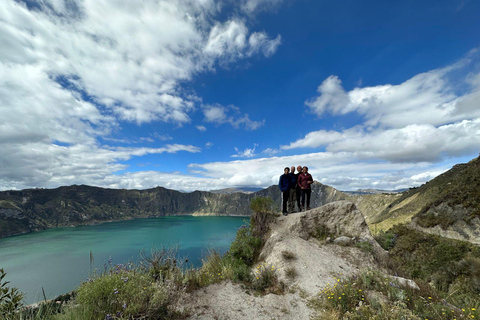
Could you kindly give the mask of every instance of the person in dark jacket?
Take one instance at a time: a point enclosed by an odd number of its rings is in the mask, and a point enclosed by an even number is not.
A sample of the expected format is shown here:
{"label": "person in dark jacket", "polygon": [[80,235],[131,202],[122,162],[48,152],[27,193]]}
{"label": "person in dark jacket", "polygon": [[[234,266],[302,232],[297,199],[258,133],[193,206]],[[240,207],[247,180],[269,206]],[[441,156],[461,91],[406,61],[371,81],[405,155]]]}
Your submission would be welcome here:
{"label": "person in dark jacket", "polygon": [[289,197],[290,183],[290,179],[289,172],[290,170],[287,166],[284,170],[284,174],[280,176],[279,182],[279,186],[280,190],[282,193],[282,212],[283,216],[288,214],[287,209],[287,204]]}
{"label": "person in dark jacket", "polygon": [[306,210],[310,210],[311,185],[313,183],[313,179],[312,177],[308,172],[308,167],[304,166],[301,173],[298,178],[297,184],[300,186],[301,190],[301,209],[302,211],[305,206],[305,197],[306,199],[306,206],[307,204]]}
{"label": "person in dark jacket", "polygon": [[290,213],[294,213],[295,211],[296,193],[296,189],[298,176],[295,172],[295,166],[292,166],[289,173],[290,181],[289,197],[288,204],[288,212]]}

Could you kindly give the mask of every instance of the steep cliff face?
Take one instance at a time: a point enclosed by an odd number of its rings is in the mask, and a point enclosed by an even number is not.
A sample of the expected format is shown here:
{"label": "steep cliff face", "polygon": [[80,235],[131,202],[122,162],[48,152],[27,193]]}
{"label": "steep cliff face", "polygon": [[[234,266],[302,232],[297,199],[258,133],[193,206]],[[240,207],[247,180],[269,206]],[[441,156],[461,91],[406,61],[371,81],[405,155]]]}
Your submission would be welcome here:
{"label": "steep cliff face", "polygon": [[[41,230],[54,227],[96,223],[107,221],[122,220],[142,217],[184,214],[203,215],[250,215],[250,200],[255,197],[271,197],[280,209],[281,196],[277,186],[273,186],[254,193],[241,193],[221,194],[199,191],[184,193],[160,187],[144,190],[107,189],[82,185],[76,185],[54,189],[31,189],[19,191],[8,191],[0,192],[0,238],[26,232]],[[312,207],[316,207],[332,201],[347,199],[344,194],[332,188],[316,182],[312,186]]]}

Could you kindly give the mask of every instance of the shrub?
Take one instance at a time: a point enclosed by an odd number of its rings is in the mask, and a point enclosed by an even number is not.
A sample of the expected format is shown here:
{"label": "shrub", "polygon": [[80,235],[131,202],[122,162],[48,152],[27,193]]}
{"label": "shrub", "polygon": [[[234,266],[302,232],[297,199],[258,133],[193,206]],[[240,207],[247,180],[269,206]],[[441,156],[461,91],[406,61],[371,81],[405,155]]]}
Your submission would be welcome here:
{"label": "shrub", "polygon": [[0,315],[6,319],[10,317],[22,307],[23,295],[19,292],[17,288],[12,288],[8,286],[9,282],[4,280],[6,273],[3,268],[0,271]]}
{"label": "shrub", "polygon": [[387,251],[394,247],[396,239],[396,235],[393,231],[389,230],[385,232],[386,231],[382,230],[377,234],[375,235],[375,239],[383,249],[387,250]]}
{"label": "shrub", "polygon": [[252,235],[257,237],[264,238],[268,232],[270,223],[273,221],[275,212],[273,206],[273,200],[268,197],[258,197],[251,200],[250,206],[253,212],[250,219],[250,223]]}
{"label": "shrub", "polygon": [[273,265],[268,265],[266,264],[258,265],[254,273],[254,277],[252,285],[252,289],[253,289],[260,293],[264,294],[269,293],[274,293],[279,294],[283,293],[285,288],[283,283],[279,282],[277,273]]}
{"label": "shrub", "polygon": [[236,237],[232,243],[230,249],[228,253],[234,258],[241,261],[248,266],[252,266],[256,261],[260,252],[263,243],[261,238],[252,235],[251,228],[246,226],[241,226],[237,231]]}

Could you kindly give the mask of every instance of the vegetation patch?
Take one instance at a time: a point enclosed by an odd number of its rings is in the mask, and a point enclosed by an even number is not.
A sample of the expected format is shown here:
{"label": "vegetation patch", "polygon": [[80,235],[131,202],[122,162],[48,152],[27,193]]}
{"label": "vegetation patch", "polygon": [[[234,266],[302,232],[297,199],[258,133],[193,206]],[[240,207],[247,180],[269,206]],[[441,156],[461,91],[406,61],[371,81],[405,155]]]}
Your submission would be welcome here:
{"label": "vegetation patch", "polygon": [[346,319],[350,320],[385,319],[417,319],[474,319],[480,316],[476,305],[463,305],[459,307],[450,304],[428,285],[422,284],[420,290],[401,287],[397,282],[374,271],[366,271],[358,277],[343,279],[336,279],[335,283],[329,285],[316,297],[310,300],[309,305],[320,313],[315,319],[320,320]]}
{"label": "vegetation patch", "polygon": [[284,260],[288,261],[295,260],[297,258],[296,254],[290,251],[286,250],[284,251],[282,251],[282,256]]}

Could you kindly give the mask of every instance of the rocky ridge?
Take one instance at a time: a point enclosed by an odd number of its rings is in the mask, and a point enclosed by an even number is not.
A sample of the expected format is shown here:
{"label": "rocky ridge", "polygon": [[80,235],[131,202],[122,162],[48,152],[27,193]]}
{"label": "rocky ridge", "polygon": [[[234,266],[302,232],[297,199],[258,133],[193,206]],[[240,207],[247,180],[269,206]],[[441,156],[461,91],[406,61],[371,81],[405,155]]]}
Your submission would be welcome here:
{"label": "rocky ridge", "polygon": [[[327,285],[335,283],[337,279],[357,275],[366,268],[382,270],[378,261],[385,258],[387,254],[373,238],[361,213],[351,201],[337,201],[309,211],[279,217],[274,221],[260,256],[260,264],[266,264],[275,268],[281,280],[287,285],[288,289],[284,295],[269,294],[262,296],[255,296],[243,289],[241,285],[226,281],[203,288],[184,298],[181,302],[181,310],[190,314],[189,319],[310,319],[317,311],[309,307],[309,300],[323,290]],[[368,241],[374,246],[374,254],[366,252],[354,246],[337,244],[332,240],[347,236],[351,242]],[[326,231],[332,241],[321,241],[314,235],[319,227]],[[285,274],[289,268],[295,268],[297,275],[293,280]],[[284,256],[285,251],[292,252],[296,258],[287,260]],[[407,286],[412,284],[402,279]]]}

